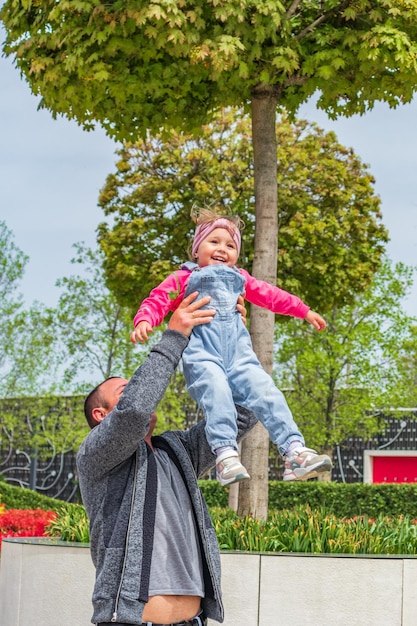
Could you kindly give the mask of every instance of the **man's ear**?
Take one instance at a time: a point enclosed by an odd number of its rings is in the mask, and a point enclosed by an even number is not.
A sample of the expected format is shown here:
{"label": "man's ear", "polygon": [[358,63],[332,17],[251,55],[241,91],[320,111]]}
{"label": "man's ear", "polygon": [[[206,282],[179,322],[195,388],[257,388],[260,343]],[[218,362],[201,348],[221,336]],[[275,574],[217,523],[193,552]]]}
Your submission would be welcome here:
{"label": "man's ear", "polygon": [[92,410],[92,416],[97,423],[100,423],[108,413],[105,409],[100,407],[97,407]]}

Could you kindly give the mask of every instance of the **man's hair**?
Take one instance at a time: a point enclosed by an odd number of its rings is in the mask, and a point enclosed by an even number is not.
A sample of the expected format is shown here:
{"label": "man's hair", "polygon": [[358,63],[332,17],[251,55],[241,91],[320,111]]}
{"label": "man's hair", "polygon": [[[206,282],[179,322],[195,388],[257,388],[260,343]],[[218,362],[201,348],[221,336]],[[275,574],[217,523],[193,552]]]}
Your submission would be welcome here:
{"label": "man's hair", "polygon": [[104,383],[114,378],[120,378],[116,376],[111,376],[100,383],[89,393],[85,399],[84,404],[84,413],[88,423],[91,429],[98,425],[98,423],[93,416],[92,412],[96,408],[103,407],[101,408],[108,409],[108,405],[106,401],[103,397],[101,392],[101,388]]}

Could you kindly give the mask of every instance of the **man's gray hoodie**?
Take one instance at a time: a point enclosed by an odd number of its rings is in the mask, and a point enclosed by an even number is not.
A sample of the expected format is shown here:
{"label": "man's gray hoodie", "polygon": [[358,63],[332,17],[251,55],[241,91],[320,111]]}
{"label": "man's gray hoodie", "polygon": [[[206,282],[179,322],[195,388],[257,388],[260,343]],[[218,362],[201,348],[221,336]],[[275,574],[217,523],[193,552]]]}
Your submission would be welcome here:
{"label": "man's gray hoodie", "polygon": [[[151,448],[143,441],[149,429],[151,416],[164,394],[188,341],[187,337],[175,331],[167,330],[129,381],[116,407],[91,431],[83,442],[77,455],[78,476],[82,498],[90,521],[91,556],[96,570],[96,580],[93,595],[93,623],[108,622],[127,624],[140,624],[144,606],[148,599],[149,577],[152,552],[157,488],[156,465]],[[197,480],[215,465],[215,459],[205,438],[204,420],[185,431],[168,431],[152,439],[153,446],[164,449],[179,469],[190,495],[198,531],[204,570],[205,596],[202,600],[202,607],[206,616],[220,622],[224,621],[220,581],[220,558],[217,540]],[[238,422],[239,438],[247,434],[257,421],[252,413],[238,406]]]}

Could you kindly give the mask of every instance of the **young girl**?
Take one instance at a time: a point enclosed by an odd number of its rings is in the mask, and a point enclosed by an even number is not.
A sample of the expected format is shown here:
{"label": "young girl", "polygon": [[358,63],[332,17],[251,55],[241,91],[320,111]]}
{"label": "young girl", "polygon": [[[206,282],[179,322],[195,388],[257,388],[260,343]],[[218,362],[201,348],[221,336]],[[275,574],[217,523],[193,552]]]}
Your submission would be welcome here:
{"label": "young girl", "polygon": [[161,323],[169,311],[174,311],[186,295],[198,291],[200,297],[208,295],[212,298],[206,308],[215,309],[216,313],[211,323],[194,327],[189,343],[183,354],[183,367],[188,391],[202,409],[206,419],[206,437],[216,458],[216,478],[223,486],[250,477],[240,461],[236,442],[237,430],[235,405],[241,405],[251,410],[267,429],[272,440],[285,460],[284,481],[307,480],[332,469],[330,457],[307,448],[282,393],[262,367],[253,350],[249,334],[236,308],[237,298],[243,293],[247,301],[277,313],[304,319],[319,331],[327,327],[324,319],[312,310],[297,297],[277,287],[256,279],[245,270],[236,268],[241,246],[240,219],[236,216],[224,217],[206,208],[192,215],[196,227],[192,250],[193,263],[188,262],[158,285],[142,303],[134,319],[134,329],[130,337],[133,343],[147,341],[153,328]]}

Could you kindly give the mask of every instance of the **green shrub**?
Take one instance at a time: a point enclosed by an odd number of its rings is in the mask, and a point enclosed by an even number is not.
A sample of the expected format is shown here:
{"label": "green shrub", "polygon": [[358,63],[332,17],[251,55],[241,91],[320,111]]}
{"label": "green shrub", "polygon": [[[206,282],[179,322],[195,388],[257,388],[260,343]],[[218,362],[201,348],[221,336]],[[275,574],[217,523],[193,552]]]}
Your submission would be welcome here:
{"label": "green shrub", "polygon": [[[401,554],[412,555],[417,554],[417,524],[408,516],[387,517],[379,516],[375,519],[367,516],[348,518],[339,518],[322,510],[314,510],[309,507],[298,506],[290,510],[284,510],[271,513],[266,521],[257,520],[250,516],[240,517],[231,509],[211,508],[210,512],[221,550],[227,550],[251,552],[281,552],[341,554]],[[81,505],[73,505],[59,513],[57,519],[47,526],[46,532],[50,535],[58,537],[65,541],[89,542],[87,515]]]}
{"label": "green shrub", "polygon": [[[343,483],[311,481],[305,482],[297,482],[269,481],[269,510],[273,511],[308,505],[313,509],[325,508],[328,513],[332,513],[339,517],[366,515],[374,517],[381,515],[396,515],[405,514],[417,518],[417,484],[369,484],[357,483],[347,484]],[[206,480],[199,483],[209,507],[228,507],[228,489],[213,480]]]}
{"label": "green shrub", "polygon": [[[417,484],[368,484],[358,483],[348,484],[332,482],[328,483],[315,481],[287,483],[282,481],[269,481],[269,511],[276,511],[309,505],[311,509],[325,509],[328,514],[333,514],[338,517],[351,517],[365,515],[376,517],[380,515],[395,516],[403,514],[417,519]],[[48,497],[31,490],[11,485],[1,480],[0,485],[0,502],[9,508],[56,510],[69,505],[63,501]],[[228,490],[215,480],[205,480],[199,482],[209,508],[220,507],[225,509],[228,505]]]}
{"label": "green shrub", "polygon": [[2,481],[0,484],[0,504],[4,504],[7,509],[37,509],[57,511],[69,505],[69,504],[60,500],[42,495],[35,491],[28,489],[12,485]]}
{"label": "green shrub", "polygon": [[[227,507],[228,490],[215,481],[201,481],[200,485],[210,509],[221,549],[253,551],[332,553],[417,554],[417,527],[414,522],[417,518],[417,485],[397,485],[393,484],[375,485],[310,482],[284,483],[280,481],[271,482],[269,493],[270,509],[267,521],[259,521],[249,516],[241,518]],[[67,541],[89,542],[88,521],[83,506],[62,502],[23,488],[8,485],[2,482],[0,486],[0,503],[5,504],[6,508],[51,510],[57,512],[57,519],[48,526],[47,533]]]}
{"label": "green shrub", "polygon": [[219,507],[224,508],[228,506],[228,490],[223,486],[216,480],[203,480],[198,482],[201,488],[206,502],[208,507]]}
{"label": "green shrub", "polygon": [[62,508],[57,513],[57,518],[46,527],[46,531],[49,536],[59,537],[62,541],[88,543],[89,541],[89,522],[83,505],[73,504]]}
{"label": "green shrub", "polygon": [[313,509],[325,509],[328,514],[332,513],[338,517],[351,517],[365,515],[376,517],[380,515],[395,516],[404,514],[417,519],[417,484],[372,484],[356,483],[348,484],[332,482],[328,483],[316,481],[287,483],[280,481],[269,481],[269,510],[273,511],[308,505]]}

